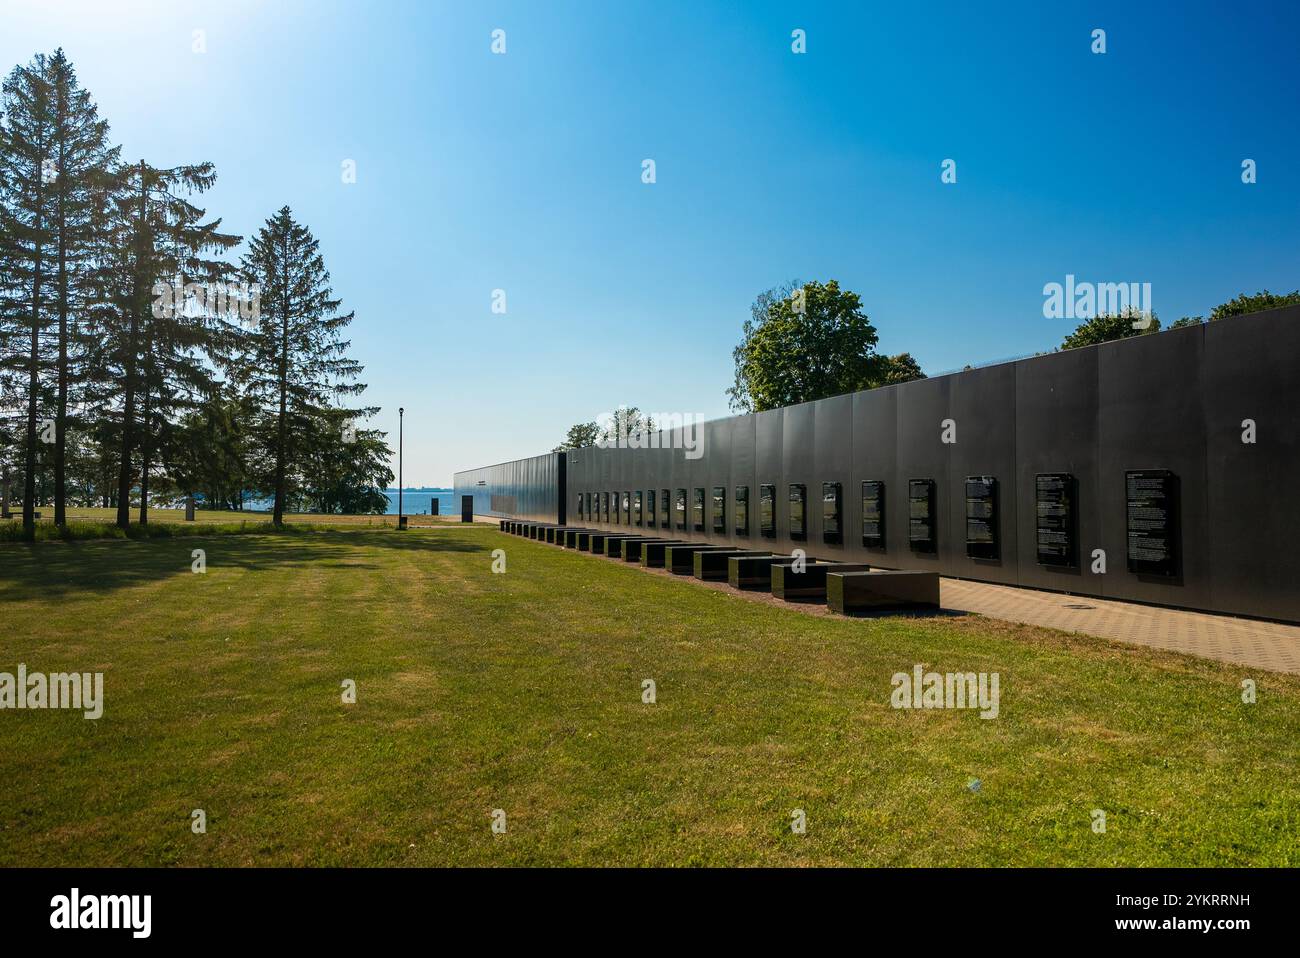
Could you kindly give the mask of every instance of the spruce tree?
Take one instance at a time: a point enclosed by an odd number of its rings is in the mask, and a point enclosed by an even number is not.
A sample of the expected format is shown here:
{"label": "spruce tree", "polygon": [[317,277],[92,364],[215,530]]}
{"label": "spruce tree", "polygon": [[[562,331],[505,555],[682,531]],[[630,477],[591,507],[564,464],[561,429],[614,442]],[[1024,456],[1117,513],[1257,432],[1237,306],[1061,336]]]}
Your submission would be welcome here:
{"label": "spruce tree", "polygon": [[56,394],[54,410],[54,520],[57,525],[66,524],[67,458],[70,389],[76,374],[74,366],[84,349],[84,324],[76,320],[84,315],[88,290],[86,282],[97,229],[101,229],[110,171],[119,151],[108,144],[108,123],[100,119],[89,92],[80,88],[72,66],[60,48],[46,62],[45,80],[50,89],[50,104],[53,111],[51,157],[54,161],[52,225],[55,258],[52,296],[57,323],[55,368]]}
{"label": "spruce tree", "polygon": [[53,183],[57,173],[53,166],[54,128],[51,87],[47,80],[48,59],[39,54],[29,65],[16,67],[0,87],[0,112],[5,117],[0,129],[0,204],[4,209],[3,271],[6,294],[0,301],[0,324],[6,343],[3,361],[7,381],[21,392],[26,422],[21,426],[24,535],[29,539],[35,536],[34,515],[37,491],[38,416],[45,405],[42,378],[50,363],[43,335],[50,318],[51,260],[53,256]]}
{"label": "spruce tree", "polygon": [[334,398],[360,393],[366,387],[354,381],[363,372],[360,364],[345,355],[350,343],[339,338],[354,315],[337,313],[342,302],[333,293],[318,242],[307,228],[295,221],[287,205],[264,224],[240,262],[244,280],[261,285],[261,313],[249,338],[241,369],[241,381],[261,412],[258,430],[272,466],[267,482],[274,495],[273,522],[281,524],[290,494],[297,500],[315,429],[330,413]]}
{"label": "spruce tree", "polygon": [[210,162],[159,170],[142,161],[117,170],[105,239],[97,272],[100,307],[98,313],[99,344],[93,367],[101,387],[97,397],[105,416],[114,420],[118,437],[117,524],[124,528],[130,523],[130,490],[138,474],[141,493],[140,521],[147,524],[149,480],[176,411],[211,390],[213,370],[209,358],[227,351],[235,323],[227,313],[219,315],[211,309],[204,290],[229,275],[229,265],[205,256],[233,248],[241,238],[219,232],[220,219],[203,223],[204,212],[181,195],[201,193],[212,187],[216,175]]}

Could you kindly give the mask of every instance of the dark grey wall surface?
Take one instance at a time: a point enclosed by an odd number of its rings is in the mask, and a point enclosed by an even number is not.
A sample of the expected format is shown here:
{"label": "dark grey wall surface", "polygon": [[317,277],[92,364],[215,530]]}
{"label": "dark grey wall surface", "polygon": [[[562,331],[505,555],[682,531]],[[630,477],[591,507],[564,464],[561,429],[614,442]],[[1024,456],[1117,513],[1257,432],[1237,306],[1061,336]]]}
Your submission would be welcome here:
{"label": "dark grey wall surface", "polygon": [[[564,511],[565,463],[563,454],[552,453],[530,458],[459,472],[454,475],[454,493],[458,503],[461,495],[472,495],[474,499],[474,515],[505,516],[557,523],[563,521]],[[500,508],[513,503],[515,509]],[[497,508],[493,508],[495,496]]]}
{"label": "dark grey wall surface", "polygon": [[[643,526],[647,534],[787,552],[801,547],[808,555],[1086,595],[1300,621],[1300,347],[1300,308],[1291,307],[698,425],[699,457],[687,457],[680,429],[656,434],[658,449],[591,448],[459,473],[455,492],[476,494],[476,512],[489,513],[489,494],[517,496],[519,517],[561,521],[559,480],[564,479],[570,524],[628,530],[628,516],[615,523],[573,511],[581,493],[670,490],[670,506],[679,488],[687,489],[687,526]],[[1179,485],[1180,571],[1175,577],[1140,575],[1128,572],[1125,472],[1150,469],[1174,472]],[[1070,569],[1037,563],[1035,477],[1041,473],[1073,474],[1077,499],[1077,564]],[[971,559],[966,551],[966,476],[997,478],[999,558]],[[933,555],[911,551],[908,539],[908,480],[933,479],[938,546]],[[862,546],[861,484],[865,479],[885,482],[885,549]],[[843,543],[823,542],[821,495],[824,482],[842,483]],[[791,539],[787,498],[793,482],[807,486],[807,539]],[[774,539],[760,536],[759,486],[776,485],[777,529]],[[735,533],[735,487],[749,488],[749,535]],[[727,487],[725,532],[712,528],[712,490]],[[694,530],[690,509],[696,487],[706,493],[705,529]],[[1242,443],[1243,419],[1255,422],[1256,443]],[[956,443],[942,443],[942,423],[954,420]],[[1104,550],[1106,572],[1094,572],[1094,550]]]}

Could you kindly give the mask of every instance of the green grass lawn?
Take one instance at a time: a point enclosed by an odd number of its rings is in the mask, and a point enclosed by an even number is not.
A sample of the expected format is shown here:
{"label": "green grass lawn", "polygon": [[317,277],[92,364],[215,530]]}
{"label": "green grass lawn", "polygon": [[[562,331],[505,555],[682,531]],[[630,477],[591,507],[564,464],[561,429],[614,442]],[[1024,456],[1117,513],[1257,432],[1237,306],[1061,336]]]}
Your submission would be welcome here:
{"label": "green grass lawn", "polygon": [[[96,722],[69,711],[0,711],[0,865],[1235,865],[1300,863],[1300,680],[970,616],[855,620],[807,615],[476,526],[407,531],[363,527],[175,540],[0,543],[0,670],[105,672],[105,714]],[[919,663],[932,670],[1000,673],[1000,718],[982,721],[975,712],[892,710],[890,677]],[[1257,679],[1258,703],[1242,704],[1240,681]],[[191,549],[206,549],[207,575],[191,573]],[[509,571],[493,575],[490,551],[505,548]],[[356,680],[357,704],[341,703],[342,680]],[[190,812],[206,811],[207,834],[191,833]],[[794,808],[807,812],[806,835],[789,829]],[[655,680],[658,703],[642,704],[641,682]],[[506,811],[506,834],[491,832],[491,810]],[[1091,810],[1106,811],[1106,833],[1093,833]]]}
{"label": "green grass lawn", "polygon": [[[138,509],[133,509],[128,531],[116,527],[116,509],[95,507],[69,507],[65,525],[56,528],[50,509],[37,510],[41,516],[35,523],[36,541],[118,538],[154,538],[187,537],[206,534],[246,534],[268,531],[272,525],[271,512],[245,511],[197,510],[195,521],[186,521],[184,509],[150,509],[147,527],[138,523]],[[284,524],[296,527],[394,528],[398,524],[396,515],[357,515],[298,513],[286,513],[283,518]],[[25,541],[21,517],[0,522],[0,543]],[[408,515],[409,525],[414,527],[460,523],[459,516]]]}
{"label": "green grass lawn", "polygon": [[[354,515],[302,513],[285,513],[285,523],[337,524],[349,526],[391,527],[396,525],[396,515]],[[270,521],[271,511],[199,510],[195,514],[199,524],[241,522],[257,523]],[[68,506],[67,513],[68,522],[98,522],[111,523],[116,520],[117,512],[115,508]],[[150,523],[176,523],[185,521],[185,509],[169,508],[149,508]],[[416,514],[407,516],[412,523],[459,522],[459,516],[432,516]],[[37,522],[53,524],[53,506],[42,506],[36,509],[43,517]],[[21,508],[16,505],[10,507],[18,518],[10,521],[21,524]],[[133,505],[130,516],[133,524],[139,517],[139,505]]]}

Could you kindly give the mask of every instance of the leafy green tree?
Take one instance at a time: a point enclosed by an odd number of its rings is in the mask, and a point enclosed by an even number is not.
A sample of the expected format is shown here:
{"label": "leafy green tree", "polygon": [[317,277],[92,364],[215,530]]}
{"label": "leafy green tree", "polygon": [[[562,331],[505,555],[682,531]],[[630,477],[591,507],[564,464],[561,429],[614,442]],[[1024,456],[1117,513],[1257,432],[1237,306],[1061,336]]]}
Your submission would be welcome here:
{"label": "leafy green tree", "polygon": [[1185,316],[1172,323],[1170,328],[1181,328],[1200,325],[1206,321],[1203,316]]}
{"label": "leafy green tree", "polygon": [[[260,311],[239,364],[238,377],[259,410],[258,427],[260,442],[269,454],[271,466],[268,485],[274,497],[273,521],[280,525],[290,494],[299,494],[319,421],[339,396],[360,394],[366,387],[356,381],[363,367],[345,354],[350,344],[340,336],[355,315],[338,313],[342,301],[334,296],[319,245],[308,229],[296,221],[287,205],[264,224],[240,262],[244,280],[261,285]],[[367,412],[354,409],[351,416]]]}
{"label": "leafy green tree", "polygon": [[386,434],[382,431],[357,429],[353,426],[352,413],[346,410],[328,410],[314,421],[314,432],[308,447],[303,492],[305,502],[310,511],[328,514],[381,514],[387,511],[389,499],[384,491],[395,478],[390,466],[392,451],[385,441]]}
{"label": "leafy green tree", "polygon": [[1287,306],[1300,304],[1300,290],[1287,294],[1273,294],[1265,290],[1252,295],[1242,294],[1227,302],[1214,307],[1210,315],[1210,320],[1215,321],[1234,316]]}
{"label": "leafy green tree", "polygon": [[201,508],[242,510],[244,493],[253,483],[249,464],[252,451],[247,425],[252,417],[251,403],[228,388],[222,387],[213,391],[200,405],[184,414],[168,447],[167,471],[183,495],[195,495]]}
{"label": "leafy green tree", "polygon": [[1098,344],[1135,336],[1157,332],[1160,328],[1160,322],[1154,311],[1147,315],[1130,306],[1117,314],[1108,314],[1094,317],[1082,323],[1069,335],[1064,339],[1061,348],[1068,349]]}
{"label": "leafy green tree", "polygon": [[841,288],[836,280],[825,283],[792,283],[760,294],[751,307],[751,318],[744,323],[742,342],[734,349],[735,383],[727,392],[732,410],[761,411],[865,389],[921,374],[913,358],[906,354],[887,358],[875,353],[879,335],[862,308],[859,294]]}
{"label": "leafy green tree", "polygon": [[600,438],[601,431],[597,423],[593,421],[591,422],[574,424],[570,427],[563,442],[552,450],[558,452],[579,449],[595,445]]}
{"label": "leafy green tree", "polygon": [[596,442],[609,445],[619,445],[628,437],[654,431],[656,426],[652,418],[642,413],[638,407],[619,406],[608,417],[604,417],[598,427],[598,436]]}
{"label": "leafy green tree", "polygon": [[927,378],[914,357],[909,353],[904,352],[893,356],[880,356],[876,376],[872,386],[894,385]]}

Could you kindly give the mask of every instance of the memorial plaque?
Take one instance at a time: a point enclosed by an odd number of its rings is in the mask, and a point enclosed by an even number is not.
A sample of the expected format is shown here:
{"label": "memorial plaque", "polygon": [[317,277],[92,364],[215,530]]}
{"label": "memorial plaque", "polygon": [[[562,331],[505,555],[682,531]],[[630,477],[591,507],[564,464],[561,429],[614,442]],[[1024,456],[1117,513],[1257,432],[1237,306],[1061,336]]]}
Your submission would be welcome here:
{"label": "memorial plaque", "polygon": [[842,535],[842,484],[837,483],[823,483],[822,489],[823,511],[823,542],[830,544],[841,544],[843,540]]}
{"label": "memorial plaque", "polygon": [[884,501],[885,489],[884,483],[880,481],[863,481],[862,486],[862,541],[864,548],[885,549],[885,505]]}
{"label": "memorial plaque", "polygon": [[654,490],[645,490],[645,506],[646,510],[645,521],[645,527],[654,527],[656,523],[656,494]]}
{"label": "memorial plaque", "polygon": [[633,493],[633,506],[635,519],[634,524],[637,526],[643,526],[643,496],[642,491],[638,490]]}
{"label": "memorial plaque", "polygon": [[760,529],[762,537],[774,538],[776,534],[775,509],[775,485],[765,484],[760,486]]}
{"label": "memorial plaque", "polygon": [[1075,477],[1070,474],[1038,474],[1035,478],[1036,502],[1036,554],[1038,564],[1071,568],[1077,567],[1077,522]]}
{"label": "memorial plaque", "polygon": [[704,516],[705,508],[705,490],[700,487],[694,487],[692,495],[692,522],[694,531],[704,531],[705,527],[705,520]]}
{"label": "memorial plaque", "polygon": [[749,536],[749,488],[745,486],[737,486],[735,493],[735,533],[739,536]]}
{"label": "memorial plaque", "polygon": [[990,476],[969,476],[965,481],[966,517],[966,550],[969,557],[978,559],[995,560],[999,558],[999,545],[997,503],[997,478]]}
{"label": "memorial plaque", "polygon": [[1126,471],[1127,557],[1128,571],[1138,574],[1174,577],[1179,573],[1179,509],[1177,476],[1166,470]]}
{"label": "memorial plaque", "polygon": [[670,511],[670,489],[661,489],[660,510],[661,515],[660,520],[661,528],[666,529],[670,527],[671,518]]}
{"label": "memorial plaque", "polygon": [[680,530],[686,530],[686,491],[683,487],[676,490],[675,498],[676,528]]}
{"label": "memorial plaque", "polygon": [[934,516],[934,481],[929,479],[911,479],[909,483],[909,543],[912,550],[918,552],[932,553],[936,551],[937,540]]}
{"label": "memorial plaque", "polygon": [[792,540],[806,540],[806,487],[802,484],[790,484],[789,489],[789,535]]}
{"label": "memorial plaque", "polygon": [[725,513],[725,487],[713,487],[713,531],[717,534],[725,534],[726,530]]}

